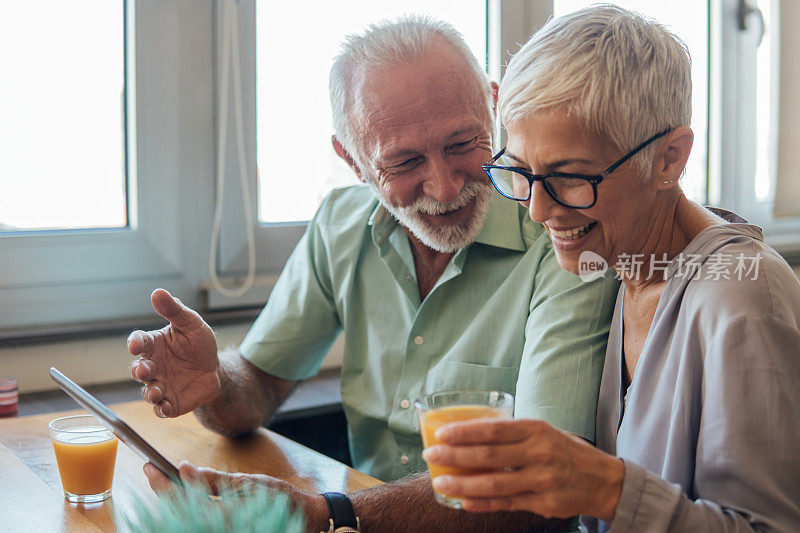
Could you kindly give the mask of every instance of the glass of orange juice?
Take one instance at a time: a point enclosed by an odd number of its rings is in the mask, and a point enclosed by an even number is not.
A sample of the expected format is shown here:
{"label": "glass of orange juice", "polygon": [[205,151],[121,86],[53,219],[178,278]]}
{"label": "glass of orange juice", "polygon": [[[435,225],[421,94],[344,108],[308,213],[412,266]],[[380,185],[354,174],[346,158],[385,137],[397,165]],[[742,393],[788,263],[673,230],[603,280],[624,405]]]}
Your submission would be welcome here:
{"label": "glass of orange juice", "polygon": [[[424,449],[439,443],[434,435],[438,428],[451,422],[483,418],[512,418],[513,414],[514,399],[511,394],[499,391],[452,390],[436,392],[418,399],[416,406]],[[431,479],[443,474],[469,475],[488,472],[484,469],[469,469],[441,466],[429,464]],[[461,509],[461,499],[458,495],[435,492],[436,500],[442,505],[457,509]]]}
{"label": "glass of orange juice", "polygon": [[110,497],[117,449],[117,438],[90,414],[61,417],[50,422],[49,427],[65,497],[71,503],[93,503],[102,501]]}

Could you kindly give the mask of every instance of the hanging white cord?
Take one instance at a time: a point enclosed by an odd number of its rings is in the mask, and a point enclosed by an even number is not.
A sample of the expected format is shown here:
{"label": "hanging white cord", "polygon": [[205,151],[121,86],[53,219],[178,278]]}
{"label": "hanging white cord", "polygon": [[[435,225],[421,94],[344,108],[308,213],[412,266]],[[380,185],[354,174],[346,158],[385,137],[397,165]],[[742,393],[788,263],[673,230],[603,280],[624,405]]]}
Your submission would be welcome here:
{"label": "hanging white cord", "polygon": [[[212,286],[228,298],[239,298],[252,287],[255,275],[255,242],[252,218],[251,200],[246,168],[247,163],[244,145],[243,120],[238,23],[238,11],[233,0],[223,0],[222,25],[222,35],[221,82],[219,104],[218,143],[216,182],[216,199],[209,257],[209,266]],[[244,284],[237,289],[229,290],[220,283],[217,273],[217,254],[221,224],[225,176],[225,162],[227,135],[227,118],[229,71],[229,62],[232,58],[233,64],[233,80],[236,135],[244,212],[248,252],[248,272]]]}

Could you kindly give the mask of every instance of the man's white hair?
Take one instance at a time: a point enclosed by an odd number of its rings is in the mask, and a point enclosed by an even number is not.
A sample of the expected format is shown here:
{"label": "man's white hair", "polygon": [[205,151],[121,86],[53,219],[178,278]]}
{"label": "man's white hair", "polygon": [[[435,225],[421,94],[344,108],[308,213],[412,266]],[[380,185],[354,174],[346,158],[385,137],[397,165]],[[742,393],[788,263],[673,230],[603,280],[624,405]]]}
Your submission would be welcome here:
{"label": "man's white hair", "polygon": [[346,37],[330,71],[329,88],[333,119],[334,134],[341,144],[355,160],[362,172],[366,172],[362,155],[363,140],[366,134],[361,127],[361,111],[354,108],[359,100],[354,93],[366,70],[388,68],[398,65],[413,64],[427,53],[434,44],[443,42],[450,45],[464,60],[469,69],[464,75],[475,80],[477,100],[482,106],[485,102],[487,117],[487,128],[491,127],[493,108],[491,89],[487,75],[470,50],[460,33],[448,23],[424,16],[408,15],[393,21],[384,21],[369,26],[365,33],[350,35]]}
{"label": "man's white hair", "polygon": [[[511,60],[502,81],[499,96],[499,111],[505,126],[538,111],[560,109],[578,120],[587,131],[604,137],[625,154],[656,133],[689,124],[691,119],[691,63],[687,46],[662,25],[637,13],[608,4],[580,10],[551,20],[532,37]],[[649,178],[655,147],[653,143],[630,160],[638,170]]]}

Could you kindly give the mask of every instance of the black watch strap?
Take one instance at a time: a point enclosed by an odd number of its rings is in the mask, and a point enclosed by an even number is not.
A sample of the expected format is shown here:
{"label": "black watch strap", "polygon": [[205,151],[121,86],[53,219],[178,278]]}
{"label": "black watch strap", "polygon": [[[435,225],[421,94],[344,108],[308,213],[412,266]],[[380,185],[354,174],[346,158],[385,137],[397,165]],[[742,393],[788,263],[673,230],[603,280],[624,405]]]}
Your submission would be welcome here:
{"label": "black watch strap", "polygon": [[359,525],[350,499],[344,494],[336,492],[327,492],[322,494],[326,500],[330,511],[330,516],[333,522],[334,529],[342,527],[349,527],[357,530]]}

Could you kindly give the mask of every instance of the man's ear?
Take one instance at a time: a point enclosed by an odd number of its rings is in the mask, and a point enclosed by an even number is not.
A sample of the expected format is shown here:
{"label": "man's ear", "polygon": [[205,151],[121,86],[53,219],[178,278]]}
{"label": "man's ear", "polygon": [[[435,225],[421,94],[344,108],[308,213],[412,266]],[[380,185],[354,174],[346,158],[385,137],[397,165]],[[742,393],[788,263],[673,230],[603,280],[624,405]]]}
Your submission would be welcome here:
{"label": "man's ear", "polygon": [[494,112],[497,113],[497,107],[499,90],[499,86],[495,81],[491,81],[490,83],[492,91],[493,107]]}
{"label": "man's ear", "polygon": [[357,177],[361,182],[365,182],[361,170],[353,158],[342,145],[334,134],[331,138],[333,147],[337,155],[345,161],[348,165],[355,173]]}
{"label": "man's ear", "polygon": [[654,163],[652,179],[655,181],[656,189],[663,190],[675,187],[684,170],[693,145],[694,133],[688,126],[680,126],[667,134],[664,138],[665,151],[661,152]]}

